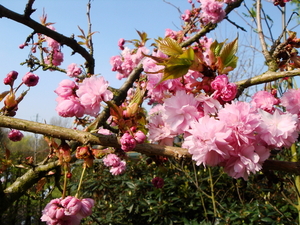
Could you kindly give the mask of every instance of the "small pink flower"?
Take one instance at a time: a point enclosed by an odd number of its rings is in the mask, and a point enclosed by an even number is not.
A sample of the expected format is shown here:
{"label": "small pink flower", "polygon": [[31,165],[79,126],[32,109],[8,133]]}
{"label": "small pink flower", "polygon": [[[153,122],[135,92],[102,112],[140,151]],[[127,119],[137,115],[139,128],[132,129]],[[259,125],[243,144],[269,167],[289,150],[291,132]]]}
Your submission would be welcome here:
{"label": "small pink flower", "polygon": [[259,91],[255,93],[252,98],[251,105],[255,107],[257,109],[259,108],[271,113],[274,111],[274,105],[277,105],[279,102],[279,100],[275,98],[272,94],[266,91]]}
{"label": "small pink flower", "polygon": [[164,107],[164,112],[166,116],[166,123],[168,123],[171,129],[174,133],[179,133],[177,134],[183,133],[188,129],[190,128],[191,123],[195,122],[196,120],[202,116],[201,114],[198,110],[199,103],[192,94],[188,94],[184,91],[178,91],[175,96],[173,96],[165,100]]}
{"label": "small pink flower", "polygon": [[74,95],[76,90],[78,89],[78,87],[74,81],[69,80],[65,79],[60,82],[59,85],[54,92],[61,97],[66,98]]}
{"label": "small pink flower", "polygon": [[79,212],[82,217],[84,218],[91,215],[92,213],[92,209],[94,205],[94,200],[90,198],[86,198],[81,200],[82,206]]}
{"label": "small pink flower", "polygon": [[201,4],[202,14],[202,21],[205,25],[211,22],[212,23],[217,23],[223,20],[226,15],[226,14],[223,8],[223,3],[215,0],[200,0]]}
{"label": "small pink flower", "polygon": [[281,104],[285,107],[287,111],[293,114],[300,114],[300,89],[290,89],[286,92],[285,92],[281,98]]}
{"label": "small pink flower", "polygon": [[78,66],[74,63],[73,63],[69,65],[67,69],[67,75],[72,78],[75,77],[79,76],[82,72],[81,68],[77,67]]}
{"label": "small pink flower", "polygon": [[261,121],[260,126],[256,129],[258,137],[262,140],[268,145],[272,147],[276,147],[278,148],[285,147],[289,147],[297,140],[298,136],[298,132],[297,125],[299,120],[297,115],[289,113],[288,112],[284,113],[276,109],[273,114],[267,112],[262,110],[259,111],[261,116]]}
{"label": "small pink flower", "polygon": [[121,149],[125,151],[126,152],[130,151],[134,149],[136,145],[136,141],[135,140],[131,135],[131,134],[127,132],[125,133],[124,133],[120,140],[121,145]]}
{"label": "small pink flower", "polygon": [[25,85],[29,87],[36,86],[39,80],[39,77],[36,75],[30,72],[27,72],[22,79],[22,80]]}
{"label": "small pink flower", "polygon": [[76,116],[77,117],[82,117],[84,114],[85,110],[84,106],[82,106],[77,97],[76,97],[70,96],[72,97],[66,98],[68,99],[59,97],[56,100],[58,101],[58,105],[57,105],[55,110],[57,111],[60,116],[65,117],[72,117]]}
{"label": "small pink flower", "polygon": [[134,134],[134,138],[138,144],[142,144],[146,139],[146,135],[141,131],[139,130]]}
{"label": "small pink flower", "polygon": [[8,135],[8,138],[12,141],[16,142],[21,141],[24,135],[18,130],[14,130],[14,129],[10,131]]}
{"label": "small pink flower", "polygon": [[103,162],[105,166],[109,167],[110,166],[114,167],[118,167],[121,161],[121,160],[117,155],[113,154],[108,154],[104,159],[103,157]]}
{"label": "small pink flower", "polygon": [[151,182],[152,182],[153,186],[157,188],[163,188],[164,184],[164,179],[159,177],[154,177],[156,178],[153,178]]}
{"label": "small pink flower", "polygon": [[84,79],[84,81],[78,85],[80,86],[76,92],[77,96],[78,95],[80,102],[85,108],[85,114],[91,115],[92,116],[96,116],[99,112],[101,107],[100,105],[102,101],[107,101],[112,100],[113,96],[112,92],[107,89],[108,87],[108,83],[101,75],[100,77],[92,76],[92,77]]}
{"label": "small pink flower", "polygon": [[68,196],[66,198],[62,199],[54,199],[49,202],[46,206],[42,212],[43,214],[40,220],[45,222],[49,225],[59,225],[57,224],[66,225],[79,225],[82,218],[84,218],[92,214],[92,208],[94,205],[94,200],[89,198],[83,199],[77,199],[76,197]]}
{"label": "small pink flower", "polygon": [[222,101],[226,102],[230,101],[234,99],[237,93],[237,88],[236,84],[228,82],[228,78],[227,75],[223,74],[225,75],[220,75],[216,77],[214,81],[211,82],[211,87],[215,90],[216,90],[213,94],[214,98]]}
{"label": "small pink flower", "polygon": [[125,172],[126,168],[126,162],[124,161],[120,161],[119,165],[115,167],[113,167],[115,166],[111,167],[110,171],[112,175],[119,175]]}

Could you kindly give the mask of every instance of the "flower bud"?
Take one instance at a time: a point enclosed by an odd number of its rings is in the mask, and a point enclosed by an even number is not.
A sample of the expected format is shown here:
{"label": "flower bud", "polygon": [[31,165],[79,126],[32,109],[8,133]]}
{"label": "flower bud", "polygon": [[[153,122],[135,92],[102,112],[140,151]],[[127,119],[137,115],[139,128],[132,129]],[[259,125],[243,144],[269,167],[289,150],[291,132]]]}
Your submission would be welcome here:
{"label": "flower bud", "polygon": [[5,99],[4,103],[6,108],[8,109],[12,109],[17,106],[18,103],[17,102],[15,98],[15,94],[14,93],[10,93]]}
{"label": "flower bud", "polygon": [[22,79],[22,80],[25,85],[29,87],[36,86],[39,80],[39,77],[36,75],[30,72],[27,72]]}
{"label": "flower bud", "polygon": [[78,148],[77,146],[76,153],[76,155],[75,153],[77,159],[85,159],[91,156],[90,148],[87,146],[79,146]]}

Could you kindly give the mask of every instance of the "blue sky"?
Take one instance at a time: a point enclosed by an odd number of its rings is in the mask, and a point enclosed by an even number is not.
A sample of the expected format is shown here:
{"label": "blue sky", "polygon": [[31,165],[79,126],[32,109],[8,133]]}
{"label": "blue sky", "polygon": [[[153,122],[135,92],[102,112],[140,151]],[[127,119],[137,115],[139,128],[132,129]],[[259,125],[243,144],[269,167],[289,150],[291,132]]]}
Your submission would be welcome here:
{"label": "blue sky", "polygon": [[[118,87],[123,83],[115,78],[116,74],[111,71],[109,60],[111,56],[119,54],[117,43],[120,38],[129,39],[139,38],[135,30],[143,31],[147,33],[150,38],[156,38],[164,35],[166,27],[177,31],[181,24],[180,15],[177,9],[162,0],[94,0],[92,4],[91,14],[93,31],[99,31],[93,37],[95,51],[96,67],[95,72],[99,73],[105,77],[113,87]],[[40,81],[38,85],[32,88],[26,97],[21,103],[16,117],[31,120],[35,120],[37,113],[41,121],[48,121],[53,117],[58,116],[55,110],[56,104],[54,91],[61,80],[69,78],[64,74],[57,72],[46,72],[39,70],[34,73],[40,76]],[[38,10],[30,17],[38,21],[44,9],[48,16],[48,22],[55,22],[54,26],[57,31],[67,36],[76,35],[80,34],[77,25],[87,31],[86,7],[87,1],[83,0],[54,0],[50,1],[42,0],[36,0],[33,7]],[[31,33],[31,29],[2,17],[0,21],[1,32],[0,43],[0,56],[1,80],[0,84],[1,92],[7,90],[7,86],[2,84],[3,79],[9,71],[14,70],[19,71],[19,77],[17,83],[29,69],[25,66],[19,64],[24,61],[29,53],[29,48],[19,49],[18,46],[23,43],[27,36]],[[221,28],[216,30],[211,36],[218,37],[218,41],[223,41],[226,37],[233,41],[237,34],[243,39],[251,33],[238,30],[226,21],[221,24]],[[25,7],[27,0],[0,0],[0,4],[14,11],[22,13]],[[66,68],[71,63],[83,64],[84,62],[79,55],[70,56],[71,51],[67,47],[63,47],[64,61],[61,67]],[[189,6],[186,0],[169,0],[172,4],[178,6],[183,13]],[[231,18],[243,26],[246,26],[242,19],[233,13]],[[264,3],[268,5],[267,9],[272,9],[271,14],[275,11],[271,3]],[[246,1],[250,4],[253,1]]]}

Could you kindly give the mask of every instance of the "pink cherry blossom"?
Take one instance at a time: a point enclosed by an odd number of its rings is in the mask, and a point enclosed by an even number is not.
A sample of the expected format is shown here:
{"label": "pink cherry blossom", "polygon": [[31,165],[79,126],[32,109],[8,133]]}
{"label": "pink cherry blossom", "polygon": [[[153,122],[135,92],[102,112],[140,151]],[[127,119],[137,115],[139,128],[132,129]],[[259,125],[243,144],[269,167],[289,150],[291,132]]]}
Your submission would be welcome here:
{"label": "pink cherry blossom", "polygon": [[300,89],[288,89],[288,91],[284,93],[280,100],[281,100],[281,104],[285,107],[287,111],[293,114],[300,114]]}
{"label": "pink cherry blossom", "polygon": [[216,90],[213,94],[214,98],[226,102],[230,101],[234,99],[237,93],[237,88],[236,84],[228,82],[228,78],[227,75],[220,75],[216,77],[214,81],[211,82],[211,87],[215,90]]}
{"label": "pink cherry blossom", "polygon": [[226,127],[225,123],[221,121],[215,119],[206,115],[197,121],[192,124],[192,128],[188,130],[189,136],[186,137],[182,146],[183,148],[187,148],[190,154],[192,154],[192,159],[196,161],[196,165],[206,165],[215,166],[229,157],[229,153],[227,153],[233,149],[228,145],[227,138],[230,137],[232,131]]}
{"label": "pink cherry blossom", "polygon": [[54,92],[61,97],[66,98],[74,95],[76,90],[78,89],[78,87],[74,81],[69,80],[65,79],[60,82],[58,87]]}
{"label": "pink cherry blossom", "polygon": [[285,113],[281,112],[277,108],[272,115],[266,111],[260,110],[259,112],[261,116],[261,121],[260,126],[256,129],[258,137],[266,143],[267,145],[279,148],[284,147],[289,147],[297,140],[298,136],[297,124],[299,121],[297,115],[289,113]]}
{"label": "pink cherry blossom", "polygon": [[12,141],[16,142],[21,141],[24,136],[19,130],[12,129],[9,133],[8,136],[8,138]]}
{"label": "pink cherry blossom", "polygon": [[125,172],[126,168],[126,162],[124,161],[120,161],[120,164],[119,165],[115,167],[111,167],[110,172],[112,175],[119,175]]}
{"label": "pink cherry blossom", "polygon": [[54,199],[49,202],[46,206],[42,212],[43,214],[40,220],[45,222],[49,225],[79,225],[82,218],[84,218],[92,214],[92,209],[94,205],[94,200],[89,198],[83,199],[77,199],[76,197],[68,196],[63,199]]}
{"label": "pink cherry blossom", "polygon": [[198,118],[202,116],[201,114],[198,110],[199,102],[196,100],[192,94],[188,94],[184,91],[178,91],[175,96],[173,96],[165,100],[164,107],[166,118],[166,123],[168,123],[172,131],[179,134],[184,132],[188,129],[190,128],[190,124],[198,119]]}
{"label": "pink cherry blossom", "polygon": [[179,33],[168,28],[165,30],[165,37],[169,37],[175,39],[177,39],[177,35]]}
{"label": "pink cherry blossom", "polygon": [[125,47],[121,53],[121,56],[115,56],[110,59],[110,62],[112,66],[113,66],[112,71],[116,71],[118,72],[117,77],[119,79],[125,78],[129,76],[129,75],[142,59],[145,56],[141,53],[147,54],[148,50],[144,47],[138,48],[139,49],[135,52],[131,50],[127,47]]}
{"label": "pink cherry blossom", "polygon": [[271,113],[272,112],[274,111],[274,105],[277,105],[279,102],[279,100],[275,98],[272,94],[266,91],[259,91],[255,93],[252,98],[251,105],[257,109],[259,108]]}
{"label": "pink cherry blossom", "polygon": [[142,131],[138,130],[134,135],[134,138],[138,144],[140,144],[144,143],[145,139],[146,141],[146,136]]}
{"label": "pink cherry blossom", "polygon": [[119,166],[119,165],[121,161],[121,159],[115,154],[108,154],[107,156],[103,158],[103,162],[105,166],[109,167],[111,166],[115,167]]}
{"label": "pink cherry blossom", "polygon": [[74,63],[73,63],[69,65],[67,69],[67,76],[71,77],[71,78],[79,76],[82,72],[81,68],[80,67],[76,67],[78,66]]}
{"label": "pink cherry blossom", "polygon": [[201,4],[202,13],[201,15],[203,24],[205,25],[211,22],[212,23],[217,23],[223,20],[226,14],[223,8],[223,3],[218,1],[212,0],[200,0]]}
{"label": "pink cherry blossom", "polygon": [[87,114],[93,116],[97,116],[100,110],[100,105],[102,101],[108,101],[112,99],[113,95],[111,91],[107,90],[108,86],[108,82],[104,80],[104,79],[101,75],[100,77],[92,76],[92,77],[84,79],[84,81],[78,85],[80,86],[76,92],[76,93],[79,98],[80,102],[85,108],[85,114]]}
{"label": "pink cherry blossom", "polygon": [[221,109],[221,105],[219,101],[210,96],[205,95],[207,94],[201,93],[195,97],[196,100],[200,102],[201,109],[203,110],[203,114],[206,115],[216,115],[218,111],[219,110]]}
{"label": "pink cherry blossom", "polygon": [[27,72],[22,79],[22,80],[25,85],[29,87],[36,86],[39,80],[39,77],[36,75],[30,72]]}
{"label": "pink cherry blossom", "polygon": [[127,132],[123,134],[120,140],[121,145],[121,149],[126,152],[130,151],[134,149],[136,145],[136,141],[129,132]]}
{"label": "pink cherry blossom", "polygon": [[190,21],[191,11],[187,9],[186,11],[185,9],[185,13],[181,15],[181,19],[186,22],[189,22]]}
{"label": "pink cherry blossom", "polygon": [[57,105],[55,110],[57,111],[60,116],[65,117],[72,117],[76,116],[77,117],[81,117],[84,115],[85,111],[85,107],[80,103],[79,99],[75,96],[71,96],[67,98],[63,98],[59,97],[55,100],[58,101],[58,105]]}
{"label": "pink cherry blossom", "polygon": [[240,146],[244,143],[248,144],[255,139],[255,129],[259,126],[260,122],[259,116],[251,110],[249,103],[245,102],[233,102],[230,104],[225,104],[224,108],[220,110],[218,114],[218,118],[225,123],[228,129],[232,130],[232,139],[231,146],[239,145]]}
{"label": "pink cherry blossom", "polygon": [[253,145],[241,145],[239,150],[237,150],[238,154],[234,155],[231,155],[229,159],[224,163],[224,171],[230,176],[237,179],[241,177],[247,180],[250,173],[250,172],[255,173],[261,169],[262,167],[260,163],[259,162],[259,156],[255,151],[255,149]]}
{"label": "pink cherry blossom", "polygon": [[[148,138],[151,143],[159,142],[157,143],[159,143],[166,139],[171,140],[169,139],[173,139],[174,136],[176,136],[171,134],[171,130],[169,124],[167,124],[165,120],[164,109],[162,105],[157,105],[151,109],[149,113],[148,122],[149,120],[147,127],[149,131],[148,134]],[[170,142],[173,143],[173,141]]]}

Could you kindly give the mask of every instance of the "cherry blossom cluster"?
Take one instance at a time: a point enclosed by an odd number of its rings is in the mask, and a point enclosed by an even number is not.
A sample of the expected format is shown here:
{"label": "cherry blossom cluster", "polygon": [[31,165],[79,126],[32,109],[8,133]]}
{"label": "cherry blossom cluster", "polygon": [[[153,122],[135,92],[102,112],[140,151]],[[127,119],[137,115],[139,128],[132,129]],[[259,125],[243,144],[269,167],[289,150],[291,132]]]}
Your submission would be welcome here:
{"label": "cherry blossom cluster", "polygon": [[59,198],[51,200],[46,206],[42,212],[43,214],[40,220],[45,222],[49,225],[66,224],[71,225],[79,225],[82,219],[92,214],[92,209],[94,205],[94,200],[89,198],[80,199],[70,196],[65,197],[67,198]]}
{"label": "cherry blossom cluster", "polygon": [[[65,117],[81,117],[85,114],[92,116],[97,116],[100,111],[101,107],[101,103],[107,101],[111,100],[113,96],[112,92],[108,90],[108,82],[101,76],[92,76],[85,79],[80,83],[77,84],[76,82],[66,79],[60,82],[58,88],[54,91],[58,96],[56,100],[58,103],[56,110],[60,116]],[[74,71],[72,75],[74,77]]]}
{"label": "cherry blossom cluster", "polygon": [[123,46],[124,43],[119,41],[119,46],[122,46],[123,52],[122,50],[121,55],[111,57],[110,62],[112,66],[112,71],[114,71],[118,72],[116,77],[120,80],[129,76],[133,69],[137,66],[144,56],[143,54],[147,54],[148,50],[144,47],[139,48],[136,52],[128,48]]}
{"label": "cherry blossom cluster", "polygon": [[103,158],[103,162],[105,166],[110,167],[110,173],[113,175],[119,175],[125,172],[126,168],[126,161],[122,160],[115,154],[109,154]]}
{"label": "cherry blossom cluster", "polygon": [[[300,91],[292,89],[284,94],[280,100],[268,92],[264,91],[257,92],[253,97],[251,103],[235,101],[223,105],[218,101],[212,97],[204,96],[194,96],[183,91],[178,92],[173,96],[165,100],[164,104],[155,106],[150,112],[149,121],[149,137],[150,142],[173,146],[174,138],[179,135],[183,136],[183,142],[182,147],[187,148],[193,159],[197,165],[223,166],[225,171],[231,176],[235,178],[244,177],[242,178],[247,179],[250,173],[254,173],[260,170],[264,161],[269,157],[271,149],[280,149],[291,146],[297,139],[299,134],[299,116],[300,108],[294,106],[300,102],[297,97],[300,93]],[[278,105],[281,101],[287,111],[285,113]]]}

